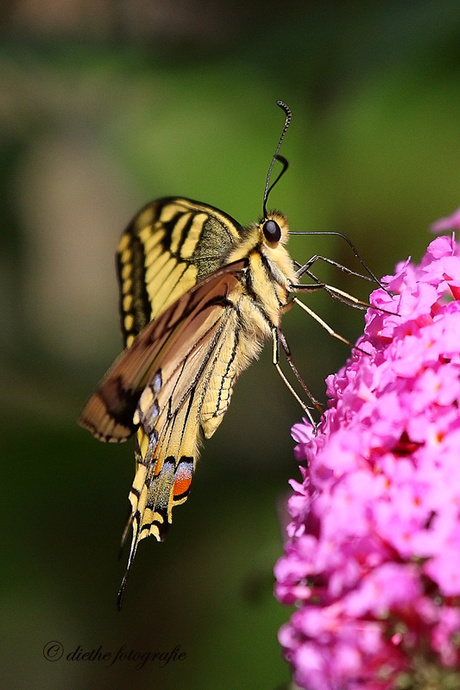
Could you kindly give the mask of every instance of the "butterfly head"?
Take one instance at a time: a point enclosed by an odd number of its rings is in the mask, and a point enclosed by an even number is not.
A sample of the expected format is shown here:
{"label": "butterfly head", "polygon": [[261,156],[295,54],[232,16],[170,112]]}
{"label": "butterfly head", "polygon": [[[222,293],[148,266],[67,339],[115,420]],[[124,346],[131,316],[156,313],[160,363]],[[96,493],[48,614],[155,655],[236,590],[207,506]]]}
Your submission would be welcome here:
{"label": "butterfly head", "polygon": [[[255,227],[258,237],[252,254],[251,252],[253,271],[260,260],[270,272],[272,277],[276,282],[285,286],[295,281],[293,263],[291,258],[285,246],[289,235],[289,228],[287,219],[280,211],[270,211],[265,216]],[[254,255],[259,255],[260,259],[254,258]]]}

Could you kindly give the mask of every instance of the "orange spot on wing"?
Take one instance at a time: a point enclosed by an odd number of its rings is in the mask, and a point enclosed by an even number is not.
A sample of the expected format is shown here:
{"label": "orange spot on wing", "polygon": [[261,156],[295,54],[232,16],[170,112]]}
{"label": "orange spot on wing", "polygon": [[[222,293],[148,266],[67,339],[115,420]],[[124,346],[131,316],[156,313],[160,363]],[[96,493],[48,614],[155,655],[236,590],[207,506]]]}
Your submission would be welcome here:
{"label": "orange spot on wing", "polygon": [[176,474],[173,493],[175,497],[180,496],[185,494],[189,491],[193,476],[193,474],[190,468],[181,466],[178,470]]}

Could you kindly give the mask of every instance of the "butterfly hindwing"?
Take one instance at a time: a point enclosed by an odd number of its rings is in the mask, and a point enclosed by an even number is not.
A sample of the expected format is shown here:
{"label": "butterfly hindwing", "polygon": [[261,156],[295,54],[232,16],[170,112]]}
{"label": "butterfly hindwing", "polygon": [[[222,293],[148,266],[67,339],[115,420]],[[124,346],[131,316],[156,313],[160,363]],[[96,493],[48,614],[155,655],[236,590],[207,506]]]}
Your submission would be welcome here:
{"label": "butterfly hindwing", "polygon": [[[135,480],[130,496],[134,516],[132,554],[140,539],[152,534],[159,540],[163,539],[172,520],[171,513],[174,506],[184,502],[187,498],[195,466],[201,436],[209,438],[218,426],[229,404],[234,380],[239,371],[237,358],[230,362],[227,357],[227,348],[237,337],[239,326],[237,313],[230,294],[229,305],[211,305],[205,321],[201,325],[191,318],[186,330],[184,343],[190,342],[189,338],[198,335],[186,356],[174,358],[172,363],[168,356],[156,372],[154,380],[144,391],[140,397],[135,416],[141,425],[137,435],[139,447],[139,461]],[[238,285],[234,289],[238,294]]]}
{"label": "butterfly hindwing", "polygon": [[[218,426],[229,403],[234,379],[242,367],[236,348],[240,326],[238,308],[242,290],[241,276],[244,270],[244,260],[221,269],[202,281],[173,304],[157,319],[147,324],[132,344],[115,363],[83,410],[80,422],[103,440],[123,441],[137,429],[136,474],[129,497],[132,505],[133,535],[130,558],[131,564],[139,540],[151,534],[162,541],[171,522],[172,507],[187,500],[201,435],[209,438]],[[125,405],[120,415],[123,400]]]}

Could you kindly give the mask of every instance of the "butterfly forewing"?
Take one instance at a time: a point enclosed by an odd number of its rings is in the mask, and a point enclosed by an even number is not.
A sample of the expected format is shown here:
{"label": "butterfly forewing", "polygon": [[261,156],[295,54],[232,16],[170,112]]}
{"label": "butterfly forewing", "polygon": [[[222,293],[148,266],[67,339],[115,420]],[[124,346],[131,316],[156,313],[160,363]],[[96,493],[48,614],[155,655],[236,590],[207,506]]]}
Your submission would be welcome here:
{"label": "butterfly forewing", "polygon": [[215,208],[183,198],[165,198],[148,205],[138,214],[122,236],[117,253],[117,267],[120,285],[120,303],[121,323],[125,344],[129,346],[142,328],[194,285],[224,265],[226,257],[240,239],[244,230],[234,219]]}

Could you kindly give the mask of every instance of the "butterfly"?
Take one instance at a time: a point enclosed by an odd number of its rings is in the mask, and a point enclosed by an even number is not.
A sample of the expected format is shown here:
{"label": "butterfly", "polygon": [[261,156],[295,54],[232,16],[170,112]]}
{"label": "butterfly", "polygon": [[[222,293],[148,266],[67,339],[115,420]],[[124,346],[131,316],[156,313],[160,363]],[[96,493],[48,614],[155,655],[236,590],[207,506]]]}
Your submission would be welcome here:
{"label": "butterfly", "polygon": [[[308,310],[293,294],[298,291],[322,289],[323,284],[300,285],[299,280],[310,264],[297,269],[285,246],[290,232],[286,217],[278,211],[266,212],[268,193],[287,168],[287,160],[277,154],[291,119],[291,110],[281,101],[277,101],[286,114],[284,128],[268,172],[261,220],[245,228],[227,214],[212,206],[185,198],[168,197],[150,203],[140,211],[122,235],[117,252],[117,267],[120,286],[121,325],[126,348],[106,374],[84,408],[79,421],[100,441],[123,442],[135,434],[136,473],[130,493],[132,538],[126,573],[119,594],[119,605],[140,540],[150,535],[162,542],[172,521],[172,508],[185,502],[189,494],[201,440],[210,438],[219,426],[229,405],[235,380],[258,354],[264,341],[273,338],[273,362],[283,379],[308,414],[309,410],[292,387],[279,366],[280,346],[307,395],[319,407],[295,368],[281,326],[281,317],[296,302]],[[284,168],[270,187],[270,175],[276,159]]]}

